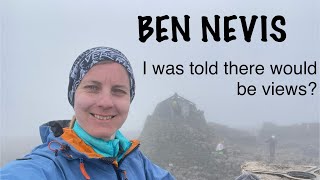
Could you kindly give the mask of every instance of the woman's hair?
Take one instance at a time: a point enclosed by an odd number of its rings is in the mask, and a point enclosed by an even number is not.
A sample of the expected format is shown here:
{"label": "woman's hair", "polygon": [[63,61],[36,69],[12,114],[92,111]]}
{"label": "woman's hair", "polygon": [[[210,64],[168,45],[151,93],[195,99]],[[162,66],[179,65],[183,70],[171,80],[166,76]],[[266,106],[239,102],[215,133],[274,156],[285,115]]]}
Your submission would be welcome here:
{"label": "woman's hair", "polygon": [[72,129],[74,125],[76,120],[76,116],[74,115],[71,120],[69,124],[69,128]]}

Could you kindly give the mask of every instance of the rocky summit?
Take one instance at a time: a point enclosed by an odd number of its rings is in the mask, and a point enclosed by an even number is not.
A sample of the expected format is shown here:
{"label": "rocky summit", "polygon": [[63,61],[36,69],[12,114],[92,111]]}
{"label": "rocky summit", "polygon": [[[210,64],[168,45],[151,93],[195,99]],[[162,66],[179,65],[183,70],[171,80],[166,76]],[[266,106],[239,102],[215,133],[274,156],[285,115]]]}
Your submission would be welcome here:
{"label": "rocky summit", "polygon": [[[179,180],[232,180],[237,178],[242,172],[241,168],[244,163],[252,161],[270,164],[273,163],[291,165],[289,164],[319,165],[319,123],[296,125],[282,127],[269,123],[265,123],[260,129],[252,133],[236,129],[211,121],[207,122],[204,116],[204,112],[198,109],[196,104],[174,93],[174,95],[159,103],[152,114],[147,117],[144,127],[139,138],[141,141],[141,149],[147,157],[162,167],[168,170]],[[265,139],[272,134],[277,135],[278,141],[274,162],[270,162],[269,154],[269,150]],[[216,151],[217,145],[222,142],[223,144],[223,151]],[[299,131],[299,138],[291,139]]]}

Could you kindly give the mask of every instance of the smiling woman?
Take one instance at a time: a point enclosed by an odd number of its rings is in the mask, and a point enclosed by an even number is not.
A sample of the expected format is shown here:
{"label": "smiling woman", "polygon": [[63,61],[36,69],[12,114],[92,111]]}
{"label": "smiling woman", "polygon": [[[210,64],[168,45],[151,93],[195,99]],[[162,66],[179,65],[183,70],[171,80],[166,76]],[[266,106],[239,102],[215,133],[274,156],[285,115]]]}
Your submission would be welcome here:
{"label": "smiling woman", "polygon": [[130,64],[126,57],[119,51],[111,48],[103,47],[98,47],[87,50],[77,58],[72,67],[69,78],[68,97],[70,103],[74,109],[75,115],[71,121],[60,121],[50,122],[41,126],[40,131],[43,144],[35,148],[32,152],[21,159],[12,162],[8,164],[0,170],[0,179],[50,179],[54,180],[59,179],[116,179],[120,180],[125,179],[133,180],[152,179],[166,179],[170,180],[174,178],[171,174],[154,164],[144,156],[138,148],[139,144],[139,140],[133,140],[129,141],[119,130],[126,120],[128,115],[129,109],[135,93],[135,83],[132,69]]}
{"label": "smiling woman", "polygon": [[110,62],[112,63],[98,64],[91,68],[82,80],[75,93],[75,99],[74,108],[77,121],[84,130],[93,136],[107,140],[113,139],[116,131],[120,128],[127,118],[130,104],[130,85],[127,73],[124,67],[118,63]]}

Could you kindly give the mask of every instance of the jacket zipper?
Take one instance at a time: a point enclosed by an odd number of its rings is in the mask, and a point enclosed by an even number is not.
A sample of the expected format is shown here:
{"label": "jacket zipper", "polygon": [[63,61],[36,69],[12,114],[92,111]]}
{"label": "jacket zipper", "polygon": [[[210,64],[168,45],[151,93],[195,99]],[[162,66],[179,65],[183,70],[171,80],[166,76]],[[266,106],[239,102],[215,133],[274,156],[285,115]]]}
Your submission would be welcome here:
{"label": "jacket zipper", "polygon": [[90,180],[90,177],[86,171],[83,160],[83,158],[80,158],[80,170],[83,176],[84,176],[86,180]]}
{"label": "jacket zipper", "polygon": [[122,163],[125,158],[137,149],[140,145],[139,143],[134,149],[133,149],[125,156],[119,161],[119,164],[115,159],[116,163],[114,164],[113,162],[112,165],[113,167],[117,176],[118,180],[122,180],[120,174],[121,173],[125,174],[124,175],[124,179],[125,178],[124,180],[129,180],[128,179],[126,175],[126,171],[124,170],[119,169],[120,164]]}
{"label": "jacket zipper", "polygon": [[139,143],[135,148],[131,150],[128,154],[121,159],[118,164],[119,164],[119,167],[120,165],[126,157],[136,150],[140,145]]}

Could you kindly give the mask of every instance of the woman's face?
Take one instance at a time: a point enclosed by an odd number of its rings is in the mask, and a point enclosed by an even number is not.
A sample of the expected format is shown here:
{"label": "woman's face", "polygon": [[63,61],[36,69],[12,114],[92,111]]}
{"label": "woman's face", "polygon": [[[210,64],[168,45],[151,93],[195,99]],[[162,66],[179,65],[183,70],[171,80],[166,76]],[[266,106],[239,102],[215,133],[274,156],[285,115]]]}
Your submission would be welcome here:
{"label": "woman's face", "polygon": [[130,89],[128,73],[122,65],[114,62],[109,62],[102,64],[98,64],[92,67],[83,78],[75,93],[75,99],[74,108],[77,121],[84,130],[92,136],[109,140],[114,134],[123,124],[127,117],[130,105]]}

